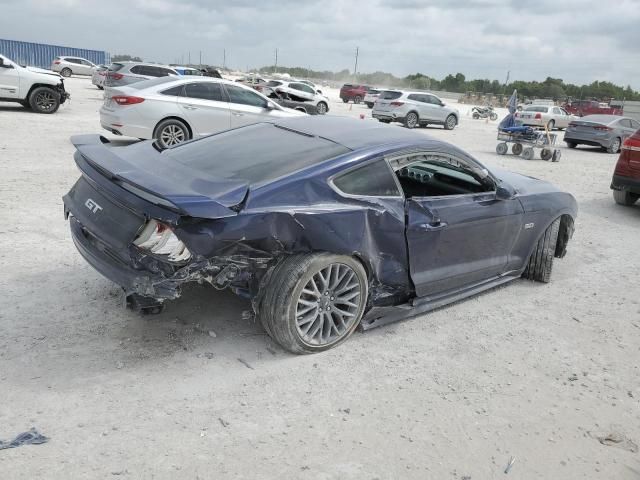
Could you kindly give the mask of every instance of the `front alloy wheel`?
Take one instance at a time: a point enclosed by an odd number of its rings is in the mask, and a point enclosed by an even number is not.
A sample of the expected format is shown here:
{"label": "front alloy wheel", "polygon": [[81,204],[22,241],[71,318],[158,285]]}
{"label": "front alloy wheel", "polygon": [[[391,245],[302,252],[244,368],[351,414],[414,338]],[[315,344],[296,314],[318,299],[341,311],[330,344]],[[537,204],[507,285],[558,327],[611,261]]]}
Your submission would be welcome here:
{"label": "front alloy wheel", "polygon": [[159,144],[164,148],[170,148],[186,141],[190,139],[189,131],[184,123],[176,119],[169,119],[160,123],[156,128],[154,137],[158,140]]}
{"label": "front alloy wheel", "polygon": [[326,114],[327,110],[327,104],[324,102],[319,102],[317,105],[317,113],[321,115]]}

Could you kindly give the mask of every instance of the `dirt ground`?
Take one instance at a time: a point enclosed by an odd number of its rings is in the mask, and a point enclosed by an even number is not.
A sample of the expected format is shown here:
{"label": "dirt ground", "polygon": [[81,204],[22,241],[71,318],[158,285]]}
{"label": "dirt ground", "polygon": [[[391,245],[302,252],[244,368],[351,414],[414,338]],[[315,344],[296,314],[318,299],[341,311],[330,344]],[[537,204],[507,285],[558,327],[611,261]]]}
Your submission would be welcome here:
{"label": "dirt ground", "polygon": [[[12,104],[0,104],[0,438],[5,441],[33,426],[51,439],[48,443],[0,451],[0,479],[138,478],[143,479],[474,479],[640,479],[640,289],[637,275],[640,262],[640,206],[629,208],[614,205],[608,183],[617,157],[592,148],[563,149],[559,164],[495,155],[496,122],[473,121],[461,104],[462,122],[453,132],[435,126],[420,131],[465,148],[489,167],[498,166],[551,181],[576,196],[581,208],[567,258],[555,262],[551,283],[542,285],[521,280],[429,314],[353,336],[345,345],[322,354],[301,357],[285,353],[252,321],[242,316],[250,305],[232,294],[195,285],[157,317],[143,317],[124,309],[120,289],[94,271],[75,250],[63,215],[61,198],[77,178],[70,135],[101,132],[98,116],[102,95],[86,78],[66,81],[73,100],[54,115],[37,115]],[[365,105],[343,105],[332,90],[331,114],[371,116]]]}

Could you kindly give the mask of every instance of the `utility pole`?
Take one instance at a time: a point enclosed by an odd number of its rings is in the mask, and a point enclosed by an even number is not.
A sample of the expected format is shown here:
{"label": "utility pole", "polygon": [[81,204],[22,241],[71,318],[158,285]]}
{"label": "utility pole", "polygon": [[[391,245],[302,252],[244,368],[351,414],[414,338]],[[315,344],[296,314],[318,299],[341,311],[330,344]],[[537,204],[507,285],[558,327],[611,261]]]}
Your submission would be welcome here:
{"label": "utility pole", "polygon": [[226,49],[223,49],[223,70],[227,69],[226,68]]}
{"label": "utility pole", "polygon": [[354,75],[354,80],[356,77],[357,73],[358,59],[359,51],[359,47],[356,47],[355,58]]}
{"label": "utility pole", "polygon": [[200,51],[199,54],[199,64],[201,68],[202,66],[202,51]]}
{"label": "utility pole", "polygon": [[507,74],[505,84],[505,86],[508,85],[510,77],[510,71],[508,71]]}
{"label": "utility pole", "polygon": [[188,55],[188,64],[191,65],[191,53],[189,50]]}
{"label": "utility pole", "polygon": [[275,51],[275,64],[274,73],[278,72],[277,71],[278,61],[278,48],[276,48]]}

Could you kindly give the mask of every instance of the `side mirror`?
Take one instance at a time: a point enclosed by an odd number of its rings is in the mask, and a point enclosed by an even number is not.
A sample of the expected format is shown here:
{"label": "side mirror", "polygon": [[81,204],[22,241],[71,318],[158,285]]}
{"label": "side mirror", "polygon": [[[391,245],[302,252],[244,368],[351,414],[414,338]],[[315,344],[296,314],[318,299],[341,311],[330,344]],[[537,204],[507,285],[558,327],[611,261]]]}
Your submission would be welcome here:
{"label": "side mirror", "polygon": [[496,188],[496,198],[500,200],[508,200],[514,197],[516,192],[510,185],[502,181]]}
{"label": "side mirror", "polygon": [[318,89],[319,90],[316,90],[317,93],[321,95],[322,95],[322,91]]}
{"label": "side mirror", "polygon": [[0,68],[5,68],[9,69],[14,68],[13,65],[4,63],[4,59],[0,58]]}

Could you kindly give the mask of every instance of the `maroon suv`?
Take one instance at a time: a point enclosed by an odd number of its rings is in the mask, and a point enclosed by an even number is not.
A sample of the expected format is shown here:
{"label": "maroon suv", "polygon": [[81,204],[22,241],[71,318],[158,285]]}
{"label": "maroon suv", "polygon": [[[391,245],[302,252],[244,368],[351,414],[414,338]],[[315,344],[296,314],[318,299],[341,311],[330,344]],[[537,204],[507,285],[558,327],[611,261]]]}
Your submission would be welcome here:
{"label": "maroon suv", "polygon": [[619,204],[629,206],[633,205],[640,197],[640,129],[635,134],[625,140],[621,148],[621,152],[615,168],[612,180],[611,187],[613,191],[614,200]]}
{"label": "maroon suv", "polygon": [[357,104],[361,103],[365,95],[369,92],[370,87],[364,85],[344,84],[340,90],[340,97],[343,101],[345,103],[352,101]]}
{"label": "maroon suv", "polygon": [[605,106],[596,101],[590,100],[577,100],[562,105],[562,108],[570,114],[582,117],[583,116],[599,114],[606,115],[617,115],[622,116],[624,111],[620,108],[614,107],[608,104]]}

